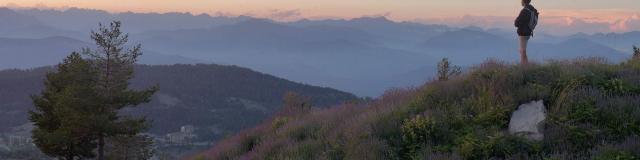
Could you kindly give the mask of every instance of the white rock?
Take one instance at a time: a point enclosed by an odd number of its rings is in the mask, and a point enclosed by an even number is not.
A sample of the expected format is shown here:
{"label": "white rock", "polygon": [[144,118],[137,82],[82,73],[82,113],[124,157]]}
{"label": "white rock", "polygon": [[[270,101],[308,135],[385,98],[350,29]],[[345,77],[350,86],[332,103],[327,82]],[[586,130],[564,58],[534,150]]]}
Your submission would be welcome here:
{"label": "white rock", "polygon": [[522,135],[530,139],[535,140],[541,140],[544,138],[543,127],[543,123],[546,118],[546,112],[544,104],[542,100],[537,101],[533,101],[529,103],[520,105],[516,111],[512,115],[509,125],[509,131],[511,134]]}

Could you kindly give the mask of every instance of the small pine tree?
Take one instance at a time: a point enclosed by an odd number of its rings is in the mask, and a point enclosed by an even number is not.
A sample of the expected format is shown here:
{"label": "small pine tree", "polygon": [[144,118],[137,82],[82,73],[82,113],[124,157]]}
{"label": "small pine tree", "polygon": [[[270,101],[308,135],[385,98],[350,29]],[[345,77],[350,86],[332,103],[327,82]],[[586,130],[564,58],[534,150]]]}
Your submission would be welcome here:
{"label": "small pine tree", "polygon": [[461,75],[461,68],[458,66],[452,66],[449,61],[448,58],[443,58],[438,64],[438,80],[441,81],[447,81],[450,77],[459,75],[460,73]]}
{"label": "small pine tree", "polygon": [[291,116],[306,112],[310,110],[312,105],[311,106],[311,101],[309,97],[306,97],[294,92],[288,92],[284,94],[283,99],[284,104],[283,105],[277,116]]}
{"label": "small pine tree", "polygon": [[633,52],[634,50],[633,59],[639,60],[637,59],[640,59],[640,48],[639,48],[635,46],[633,46]]}
{"label": "small pine tree", "polygon": [[158,87],[152,87],[141,91],[137,91],[129,89],[129,81],[133,75],[133,66],[136,62],[138,56],[142,55],[140,43],[130,48],[125,47],[128,41],[128,34],[121,32],[121,22],[115,21],[108,26],[99,25],[98,31],[92,31],[91,37],[95,42],[97,46],[96,50],[84,49],[83,53],[89,56],[94,68],[97,73],[97,82],[96,89],[99,97],[98,106],[95,111],[98,113],[95,118],[92,130],[96,135],[97,139],[97,160],[104,160],[105,139],[108,138],[127,135],[129,136],[136,135],[149,127],[145,119],[135,118],[124,118],[118,115],[119,110],[128,107],[136,106],[140,104],[149,102],[152,95],[157,91]]}
{"label": "small pine tree", "polygon": [[81,58],[80,54],[74,52],[58,65],[56,72],[48,73],[45,80],[45,88],[40,95],[33,95],[32,99],[36,109],[29,112],[30,120],[34,123],[35,127],[32,131],[32,137],[36,146],[45,154],[60,159],[71,160],[78,159],[91,158],[95,156],[93,151],[96,147],[95,136],[87,129],[91,128],[89,123],[92,119],[92,108],[95,108],[96,94],[93,89],[96,81],[95,77],[96,73],[92,70],[89,62]]}

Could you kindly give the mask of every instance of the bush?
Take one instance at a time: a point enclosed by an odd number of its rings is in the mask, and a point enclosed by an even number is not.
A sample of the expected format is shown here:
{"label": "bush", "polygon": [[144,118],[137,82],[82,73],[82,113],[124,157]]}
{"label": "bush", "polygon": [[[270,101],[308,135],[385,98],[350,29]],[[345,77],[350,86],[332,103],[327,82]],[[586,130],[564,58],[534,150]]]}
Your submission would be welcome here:
{"label": "bush", "polygon": [[286,159],[297,160],[310,159],[314,159],[314,157],[319,157],[320,153],[316,151],[321,150],[322,150],[323,144],[318,141],[305,141],[298,143],[294,144],[290,144],[289,146],[284,147],[275,155],[267,157],[262,157],[260,158],[277,160]]}
{"label": "bush", "polygon": [[449,79],[450,77],[460,75],[461,73],[461,69],[459,66],[451,65],[448,59],[449,58],[443,58],[438,64],[438,80],[443,81],[445,81]]}
{"label": "bush", "polygon": [[622,80],[617,78],[613,78],[602,83],[600,87],[601,89],[610,94],[613,94],[622,95],[630,93],[631,91],[635,91],[635,89],[634,87],[627,84],[623,81]]}
{"label": "bush", "polygon": [[630,152],[625,151],[621,151],[613,149],[610,149],[602,151],[597,155],[593,157],[594,160],[640,160],[640,156],[631,154]]}
{"label": "bush", "polygon": [[478,137],[472,134],[468,134],[460,139],[461,144],[459,147],[460,154],[466,159],[490,159],[501,158],[499,159],[512,158],[521,159],[531,157],[539,157],[541,152],[541,145],[537,142],[530,141],[521,137],[508,135],[500,134],[486,138]]}
{"label": "bush", "polygon": [[640,48],[638,48],[635,46],[633,46],[633,52],[634,50],[633,54],[633,58],[634,60],[639,59],[640,59]]}
{"label": "bush", "polygon": [[414,159],[416,157],[411,157],[414,155],[424,146],[431,141],[433,135],[435,131],[435,122],[427,119],[419,115],[414,118],[409,120],[409,119],[405,120],[402,126],[402,142],[404,149],[404,154],[405,158]]}
{"label": "bush", "polygon": [[289,121],[289,118],[287,117],[277,117],[277,118],[273,120],[272,124],[272,128],[273,130],[277,130],[284,125]]}
{"label": "bush", "polygon": [[320,126],[317,124],[310,123],[308,124],[301,125],[297,126],[294,126],[290,128],[285,128],[286,130],[284,134],[288,136],[290,140],[299,141],[303,141],[311,139],[311,140],[315,140],[319,138],[319,134]]}
{"label": "bush", "polygon": [[241,139],[239,143],[240,143],[239,152],[248,152],[254,149],[256,145],[258,145],[260,142],[260,137],[255,135],[249,135]]}

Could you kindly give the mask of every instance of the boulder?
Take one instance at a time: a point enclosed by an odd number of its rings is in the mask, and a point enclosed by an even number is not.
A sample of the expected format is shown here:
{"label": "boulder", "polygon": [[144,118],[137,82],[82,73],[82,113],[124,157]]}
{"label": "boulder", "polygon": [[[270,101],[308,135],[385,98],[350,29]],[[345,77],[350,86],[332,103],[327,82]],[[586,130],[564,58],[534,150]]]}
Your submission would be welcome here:
{"label": "boulder", "polygon": [[529,103],[520,105],[516,111],[514,111],[511,117],[509,125],[509,131],[511,134],[520,135],[532,140],[541,140],[545,137],[543,132],[544,128],[543,124],[546,117],[546,110],[543,101],[539,100],[540,101],[533,101]]}

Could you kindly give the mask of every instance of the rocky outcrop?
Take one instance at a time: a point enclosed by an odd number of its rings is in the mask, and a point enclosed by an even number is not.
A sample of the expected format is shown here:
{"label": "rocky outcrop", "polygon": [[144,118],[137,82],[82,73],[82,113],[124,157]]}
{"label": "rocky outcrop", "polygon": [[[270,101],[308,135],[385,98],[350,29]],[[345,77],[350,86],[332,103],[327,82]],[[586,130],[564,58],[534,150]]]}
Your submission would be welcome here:
{"label": "rocky outcrop", "polygon": [[509,125],[509,132],[512,134],[520,135],[524,136],[529,139],[534,140],[541,140],[544,138],[543,127],[544,121],[546,118],[546,112],[544,104],[542,100],[537,101],[533,101],[529,103],[520,105],[516,111],[512,115]]}

